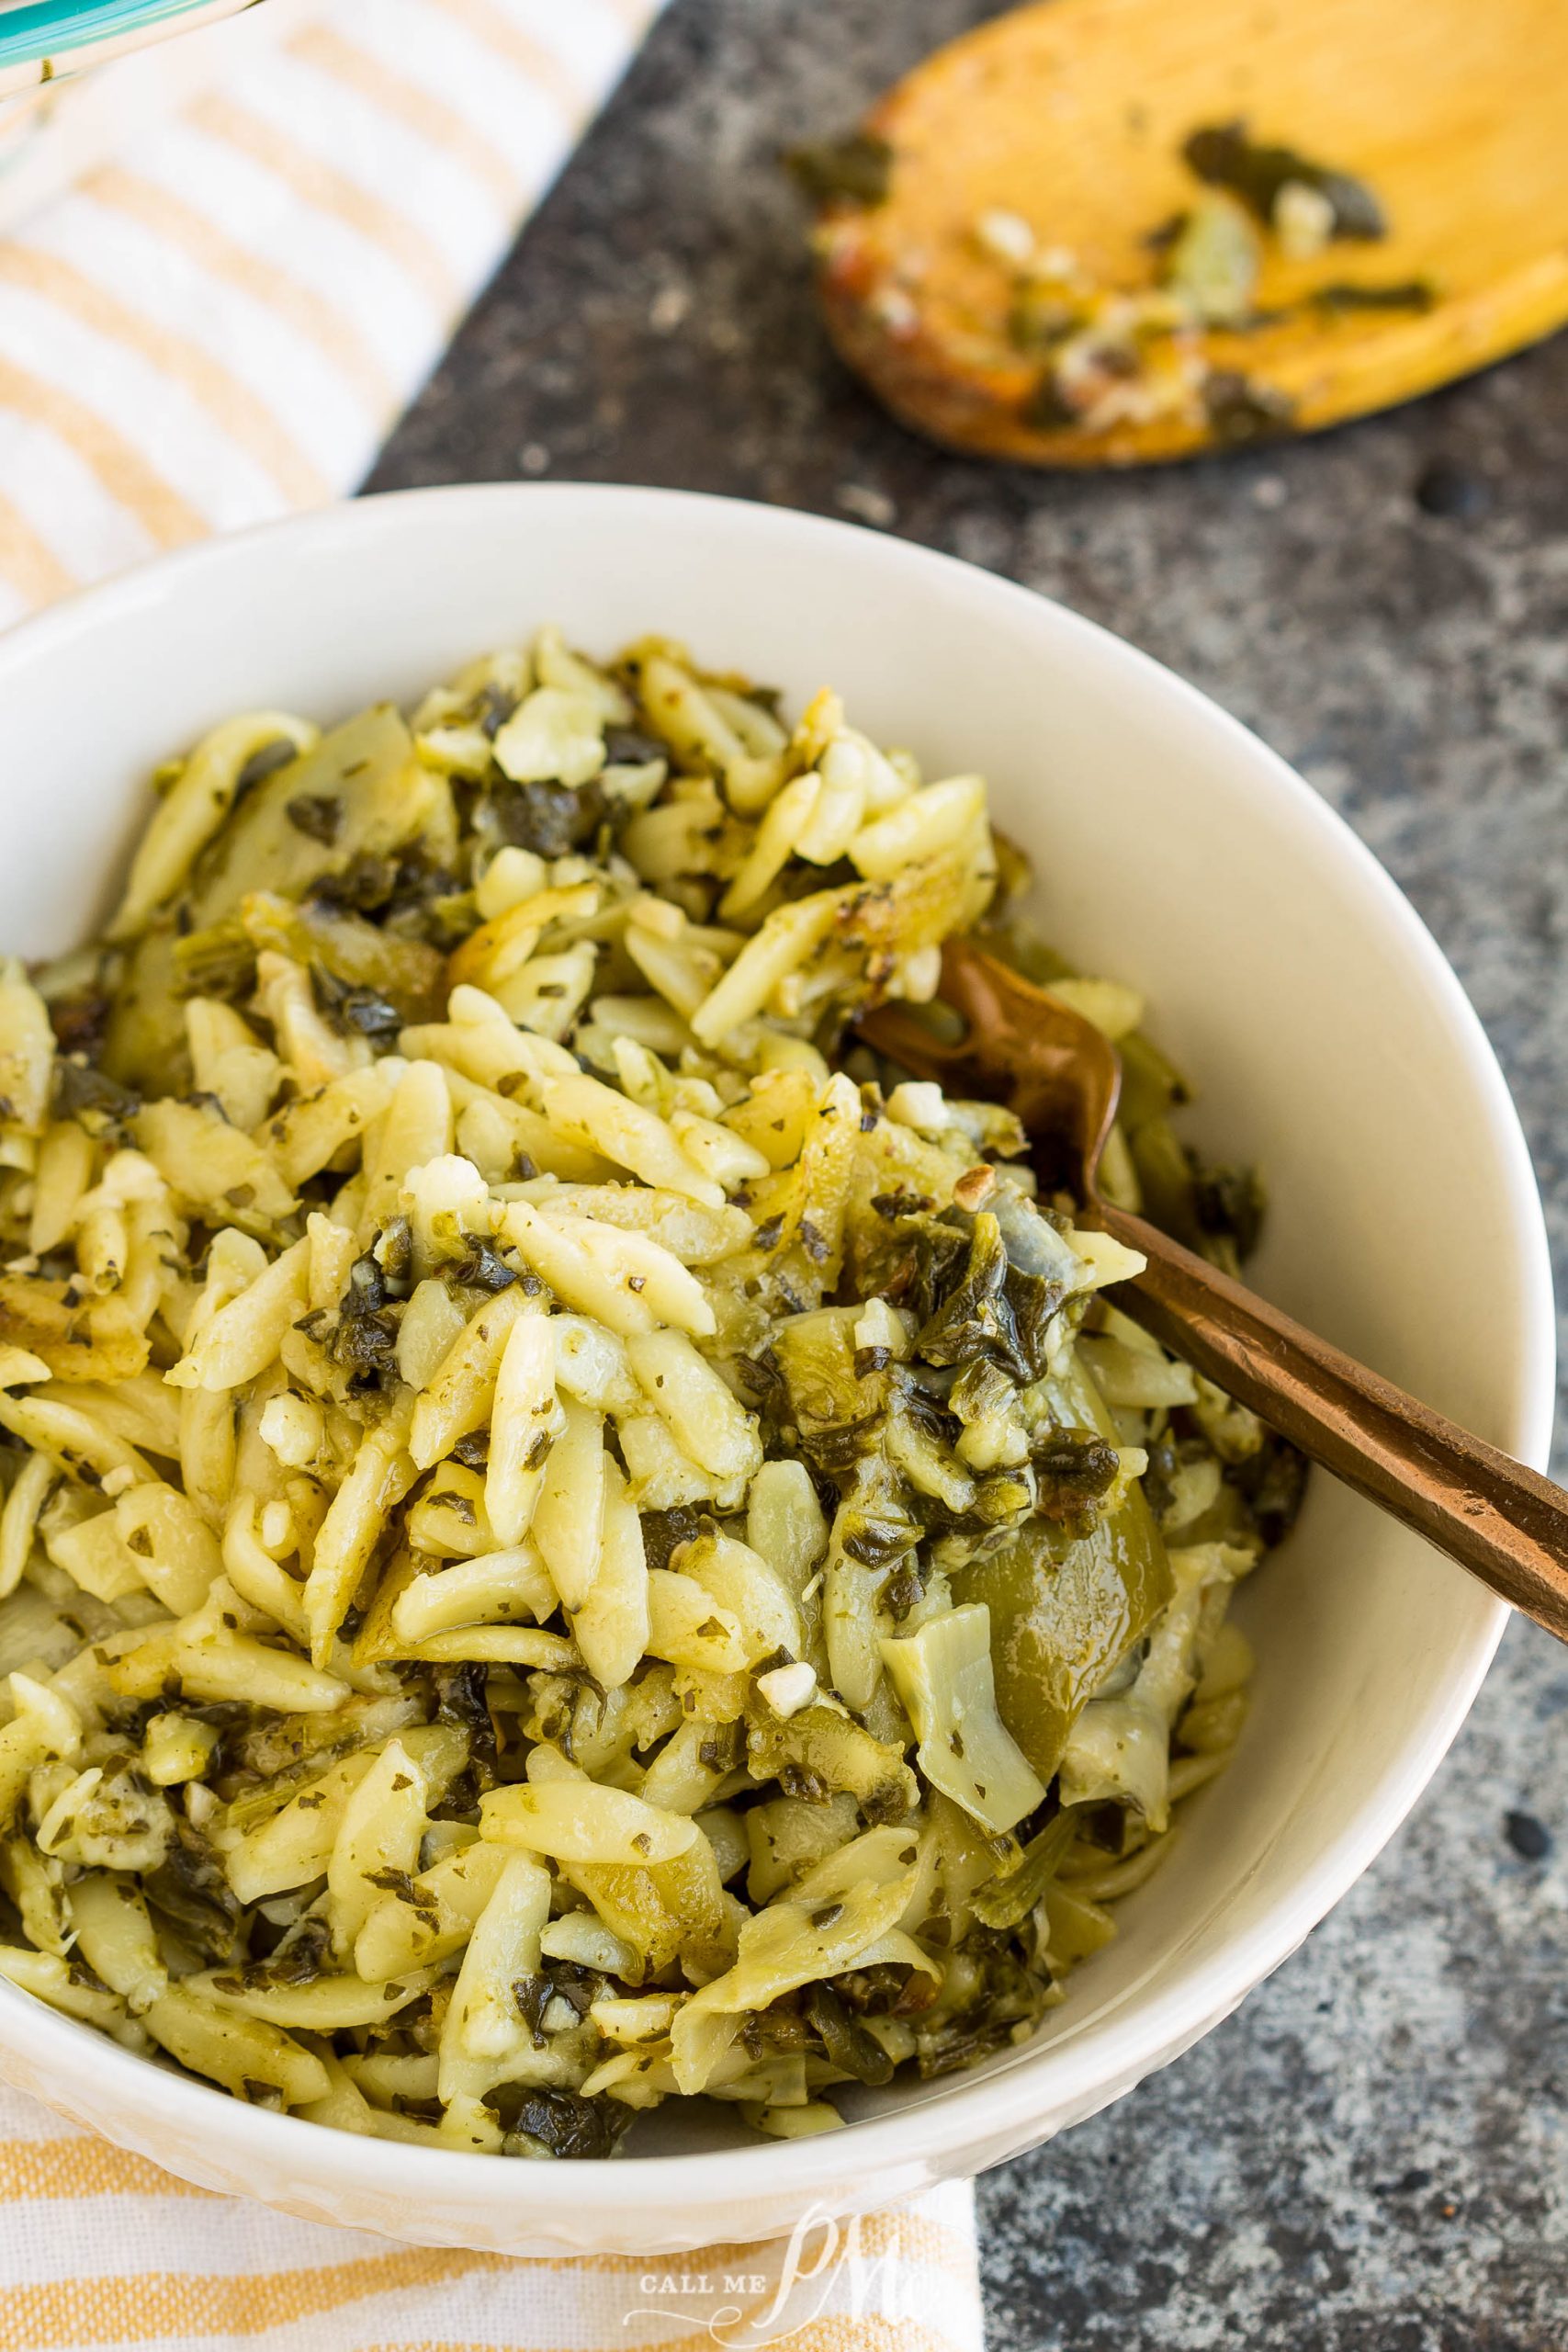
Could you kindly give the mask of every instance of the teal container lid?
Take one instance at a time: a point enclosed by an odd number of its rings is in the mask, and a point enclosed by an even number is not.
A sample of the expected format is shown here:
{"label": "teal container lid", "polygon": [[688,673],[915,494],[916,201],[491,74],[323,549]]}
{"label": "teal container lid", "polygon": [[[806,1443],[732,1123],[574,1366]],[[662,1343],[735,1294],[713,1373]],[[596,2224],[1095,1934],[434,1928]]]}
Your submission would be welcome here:
{"label": "teal container lid", "polygon": [[75,62],[69,52],[108,41],[116,42],[176,28],[181,17],[202,13],[207,0],[23,0],[23,5],[0,10],[0,70],[56,58],[63,71]]}

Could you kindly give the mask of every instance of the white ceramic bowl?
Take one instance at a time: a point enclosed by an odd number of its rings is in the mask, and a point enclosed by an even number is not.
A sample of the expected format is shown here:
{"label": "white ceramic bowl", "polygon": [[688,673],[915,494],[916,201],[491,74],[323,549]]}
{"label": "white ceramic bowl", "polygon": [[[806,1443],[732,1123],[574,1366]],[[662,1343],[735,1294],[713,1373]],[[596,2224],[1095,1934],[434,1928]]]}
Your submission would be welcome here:
{"label": "white ceramic bowl", "polygon": [[[147,770],[222,715],[265,703],[331,718],[380,695],[411,695],[473,652],[552,617],[597,651],[654,627],[801,697],[830,681],[874,737],[911,744],[931,771],[982,769],[1000,822],[1037,856],[1042,915],[1066,952],[1148,989],[1156,1035],[1201,1084],[1200,1135],[1268,1170],[1275,1205],[1256,1279],[1292,1310],[1484,1435],[1539,1465],[1549,1441],[1553,1374],[1549,1262],[1529,1159],[1502,1078],[1457,981],[1408,904],[1341,821],[1253,736],[1164,670],[1076,616],[980,571],[887,537],[787,512],[662,492],[549,485],[428,492],[348,506],[174,556],[62,605],[0,641],[0,725],[8,854],[0,876],[0,943],[33,954],[73,942],[95,916],[142,814]],[[514,2252],[670,2250],[786,2231],[809,2209],[847,2213],[991,2165],[1091,2114],[1193,2043],[1299,1944],[1395,1830],[1454,1736],[1495,1647],[1504,1611],[1459,1571],[1319,1476],[1297,1532],[1243,1597],[1258,1662],[1254,1706],[1236,1766],[1194,1802],[1180,1849],[1119,1911],[1120,1938],[1077,1974],[1037,2040],[970,2075],[868,2098],[852,2129],[807,2142],[737,2146],[677,2123],[671,2152],[605,2163],[531,2166],[350,2138],[252,2109],[145,2064],[0,1984],[0,2072],[37,2096],[199,2184],[412,2241]]]}

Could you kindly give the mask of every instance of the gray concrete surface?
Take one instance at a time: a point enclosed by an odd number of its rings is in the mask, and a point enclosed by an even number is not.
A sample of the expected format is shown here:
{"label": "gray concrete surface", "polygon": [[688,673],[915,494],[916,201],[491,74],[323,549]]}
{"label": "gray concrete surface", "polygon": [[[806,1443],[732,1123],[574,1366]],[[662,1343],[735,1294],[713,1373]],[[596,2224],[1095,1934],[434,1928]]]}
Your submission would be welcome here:
{"label": "gray concrete surface", "polygon": [[[987,9],[961,0],[679,0],[384,457],[376,486],[525,475],[688,484],[868,519],[996,569],[1064,599],[1160,656],[1253,725],[1342,809],[1416,900],[1463,977],[1509,1073],[1536,1156],[1568,1293],[1568,338],[1404,412],[1302,446],[1134,480],[1043,479],[974,466],[926,448],[883,417],[828,355],[813,316],[795,205],[773,160],[784,142],[842,126],[882,83]],[[1568,2334],[1568,1660],[1545,1637],[1516,1625],[1469,1725],[1404,1834],[1330,1920],[1230,2024],[1111,2112],[982,2184],[984,2270],[993,2343],[1007,2352],[1190,2352],[1218,2346],[1312,2352],[1561,2352]],[[1463,469],[1472,513],[1430,515],[1414,493],[1434,459]],[[1528,1860],[1505,1834],[1509,1812],[1539,1819],[1553,1844]]]}

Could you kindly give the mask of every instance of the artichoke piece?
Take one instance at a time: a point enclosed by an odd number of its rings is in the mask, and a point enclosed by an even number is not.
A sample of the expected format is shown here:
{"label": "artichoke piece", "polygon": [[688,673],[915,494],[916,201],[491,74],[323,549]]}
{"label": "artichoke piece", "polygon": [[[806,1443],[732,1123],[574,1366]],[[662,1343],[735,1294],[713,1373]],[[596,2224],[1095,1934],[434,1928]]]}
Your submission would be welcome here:
{"label": "artichoke piece", "polygon": [[[200,864],[187,904],[192,924],[204,929],[238,911],[248,893],[263,889],[297,900],[325,877],[342,873],[355,859],[381,857],[412,841],[434,812],[441,780],[419,762],[406,723],[393,706],[380,705],[362,713],[325,736],[313,749],[268,776],[246,797]],[[331,827],[321,820],[302,829],[297,818],[299,806],[320,812],[331,805],[338,812]]]}
{"label": "artichoke piece", "polygon": [[854,1798],[842,1792],[811,1800],[786,1796],[766,1800],[748,1807],[743,1817],[750,1856],[746,1892],[752,1905],[759,1907],[828,1855],[856,1838],[859,1826]]}
{"label": "artichoke piece", "polygon": [[[1025,1521],[998,1550],[951,1572],[955,1601],[988,1604],[997,1693],[1002,1719],[1043,1781],[1055,1775],[1072,1724],[1115,1664],[1147,1631],[1173,1594],[1174,1583],[1164,1544],[1141,1488],[1133,1485],[1116,1508],[1099,1517],[1084,1535],[1036,1517]],[[1113,1441],[1114,1427],[1086,1377],[1076,1373],[1066,1381],[1052,1384],[1055,1418],[1061,1426]]]}
{"label": "artichoke piece", "polygon": [[[181,937],[166,921],[139,938],[112,997],[101,1061],[107,1076],[152,1096],[184,1093],[191,1084],[182,1001],[188,992],[231,993],[247,987],[257,944],[240,919],[247,902],[294,901],[359,859],[381,857],[411,842],[434,814],[442,781],[417,760],[406,725],[396,709],[385,705],[361,714],[321,741],[312,750],[266,775],[244,797],[203,856],[180,911]],[[357,984],[369,976],[343,968],[351,938],[357,946],[361,930],[321,914],[297,920],[311,933],[311,951],[301,957]],[[425,1003],[430,981],[423,951],[388,942],[385,956],[399,967],[370,984],[411,1010]],[[296,803],[320,810],[330,803],[339,811],[334,824],[300,828]],[[303,935],[289,939],[290,953],[304,945]]]}
{"label": "artichoke piece", "polygon": [[[434,1019],[439,1011],[444,956],[423,941],[402,937],[351,911],[312,902],[301,906],[268,891],[250,891],[240,901],[239,921],[254,949],[274,948],[326,978],[317,984],[328,1016],[350,1033],[378,1035],[381,1028]],[[400,1018],[386,1024],[373,1018],[376,1003],[384,999]]]}
{"label": "artichoke piece", "polygon": [[667,1861],[648,1866],[562,1861],[559,1874],[587,1897],[604,1924],[641,1956],[648,1975],[657,1975],[678,1960],[685,1960],[703,1972],[716,1973],[730,1959],[728,1920],[715,1852],[705,1838],[699,1836],[686,1851]]}
{"label": "artichoke piece", "polygon": [[[853,1307],[826,1307],[788,1317],[773,1336],[772,1350],[787,1392],[790,1415],[807,1441],[826,1430],[847,1432],[864,1427],[866,1446],[874,1444],[874,1423],[886,1406],[886,1382],[879,1374],[857,1379],[853,1328],[863,1309]],[[850,1453],[852,1462],[864,1447],[854,1447]]]}
{"label": "artichoke piece", "polygon": [[899,1747],[876,1739],[849,1714],[820,1702],[782,1722],[761,1704],[748,1713],[748,1766],[756,1780],[777,1780],[786,1795],[823,1801],[837,1791],[854,1796],[868,1821],[887,1822],[904,1818],[918,1803],[919,1788]]}
{"label": "artichoke piece", "polygon": [[970,1604],[929,1620],[909,1638],[883,1638],[878,1647],[919,1736],[918,1761],[927,1779],[994,1834],[1001,1835],[1042,1803],[1046,1791],[998,1714],[991,1653],[989,1616],[985,1604]]}
{"label": "artichoke piece", "polygon": [[1077,1541],[1063,1541],[1062,1532],[1035,1520],[1026,1523],[998,1551],[953,1575],[954,1597],[988,1604],[997,1691],[1001,1717],[1043,1781],[1055,1774],[1073,1723],[1116,1662],[1147,1630],[1172,1593],[1171,1577],[1162,1542],[1144,1498],[1134,1488],[1122,1507]]}

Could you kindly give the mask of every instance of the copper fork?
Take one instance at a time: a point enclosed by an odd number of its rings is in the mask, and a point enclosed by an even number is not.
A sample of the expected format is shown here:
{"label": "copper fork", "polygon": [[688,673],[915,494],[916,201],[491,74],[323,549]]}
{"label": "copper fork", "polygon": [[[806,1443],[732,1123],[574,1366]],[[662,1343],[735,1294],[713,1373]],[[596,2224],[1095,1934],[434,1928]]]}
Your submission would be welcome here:
{"label": "copper fork", "polygon": [[1116,1289],[1116,1303],[1141,1326],[1336,1476],[1423,1536],[1561,1639],[1568,1640],[1568,1494],[1316,1336],[1152,1224],[1107,1200],[1098,1187],[1100,1159],[1116,1113],[1122,1073],[1113,1046],[1082,1016],[969,942],[957,940],[943,950],[941,1000],[965,1022],[965,1035],[945,1041],[910,1007],[889,1002],[863,1016],[858,1028],[867,1043],[915,1075],[1012,1107],[1030,1136],[1043,1178],[1074,1195],[1085,1223],[1100,1228],[1146,1258],[1145,1272]]}

